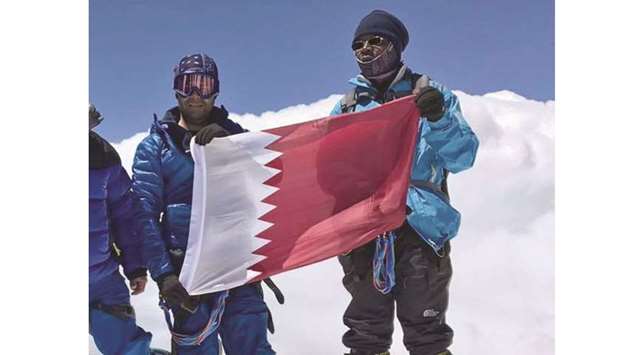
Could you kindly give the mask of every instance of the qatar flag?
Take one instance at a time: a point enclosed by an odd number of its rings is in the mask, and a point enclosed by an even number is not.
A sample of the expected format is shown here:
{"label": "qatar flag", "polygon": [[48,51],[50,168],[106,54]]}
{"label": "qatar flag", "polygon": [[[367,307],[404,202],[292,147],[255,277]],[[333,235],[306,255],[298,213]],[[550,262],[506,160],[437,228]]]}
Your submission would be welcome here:
{"label": "qatar flag", "polygon": [[411,97],[406,97],[367,111],[329,117],[287,126],[214,139],[209,145],[201,146],[192,143],[191,151],[195,164],[192,207],[188,245],[180,279],[190,294],[195,295],[225,290],[345,253],[370,241],[382,233],[399,227],[405,219],[405,205],[413,154],[418,132],[419,113]]}

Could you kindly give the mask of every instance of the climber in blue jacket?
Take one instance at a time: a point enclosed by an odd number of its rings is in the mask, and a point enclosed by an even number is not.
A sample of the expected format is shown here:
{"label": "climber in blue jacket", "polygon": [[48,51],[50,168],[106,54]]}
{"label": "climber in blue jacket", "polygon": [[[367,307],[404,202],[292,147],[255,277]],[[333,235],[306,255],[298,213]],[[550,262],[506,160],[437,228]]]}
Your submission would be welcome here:
{"label": "climber in blue jacket", "polygon": [[89,109],[89,330],[99,350],[105,355],[112,354],[147,355],[151,353],[149,347],[152,335],[136,325],[135,313],[130,303],[130,295],[124,279],[119,272],[119,264],[123,266],[124,277],[129,281],[133,296],[143,292],[147,282],[145,265],[142,256],[142,240],[134,232],[134,202],[131,190],[131,182],[115,149],[104,139],[92,130],[103,118],[92,104]]}
{"label": "climber in blue jacket", "polygon": [[195,143],[201,145],[209,144],[213,138],[245,132],[241,126],[229,119],[225,108],[215,106],[215,100],[219,92],[219,83],[217,67],[213,59],[204,54],[194,54],[182,58],[176,67],[173,84],[178,106],[168,110],[163,119],[154,121],[149,134],[138,146],[133,165],[133,188],[138,198],[138,231],[144,239],[144,254],[151,276],[157,283],[163,300],[162,306],[174,314],[174,323],[167,317],[173,340],[173,351],[180,355],[187,354],[219,354],[218,333],[221,338],[225,352],[229,355],[275,355],[267,339],[269,316],[259,283],[245,285],[223,292],[190,297],[178,278],[184,258],[188,240],[192,196],[194,163],[189,152],[190,139],[195,136]]}
{"label": "climber in blue jacket", "polygon": [[391,344],[395,309],[404,333],[404,344],[412,355],[448,355],[453,333],[445,318],[448,305],[448,288],[452,273],[449,240],[455,237],[459,229],[461,215],[450,203],[447,188],[447,175],[458,173],[471,167],[474,163],[479,142],[462,114],[457,96],[444,86],[424,75],[414,72],[402,62],[402,53],[409,41],[408,31],[400,20],[388,12],[376,9],[362,19],[355,32],[352,42],[352,51],[361,73],[349,81],[355,88],[338,102],[332,111],[333,115],[368,110],[390,101],[412,95],[421,115],[407,198],[407,216],[401,227],[339,258],[345,274],[343,284],[352,295],[352,299],[343,317],[345,325],[350,329],[343,335],[343,343],[352,350],[350,354],[364,355],[387,354]]}

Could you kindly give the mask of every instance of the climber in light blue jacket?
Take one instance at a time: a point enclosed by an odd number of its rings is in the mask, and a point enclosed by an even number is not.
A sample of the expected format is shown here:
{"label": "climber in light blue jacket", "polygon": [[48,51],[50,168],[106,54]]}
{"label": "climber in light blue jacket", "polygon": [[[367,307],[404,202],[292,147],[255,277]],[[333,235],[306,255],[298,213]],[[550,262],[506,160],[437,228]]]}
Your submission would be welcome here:
{"label": "climber in light blue jacket", "polygon": [[462,216],[450,203],[447,187],[447,176],[473,167],[479,143],[476,136],[465,120],[456,95],[447,88],[424,75],[413,72],[402,61],[402,53],[409,40],[408,31],[399,19],[383,10],[375,10],[365,17],[357,27],[352,44],[353,53],[362,73],[349,81],[355,88],[337,103],[331,115],[369,110],[392,100],[410,96],[417,106],[421,116],[407,199],[407,217],[402,226],[339,258],[344,270],[343,284],[353,297],[342,319],[349,329],[343,336],[343,344],[352,350],[350,354],[389,354],[395,308],[404,333],[404,343],[412,355],[450,355],[448,348],[452,342],[453,330],[446,324],[445,315],[448,304],[448,287],[452,272],[449,240],[457,236]]}

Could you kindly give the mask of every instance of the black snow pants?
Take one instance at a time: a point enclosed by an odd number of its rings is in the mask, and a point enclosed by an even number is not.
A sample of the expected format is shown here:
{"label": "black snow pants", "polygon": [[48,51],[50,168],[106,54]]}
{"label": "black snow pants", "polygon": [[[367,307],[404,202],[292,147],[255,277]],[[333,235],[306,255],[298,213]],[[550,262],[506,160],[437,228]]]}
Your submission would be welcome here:
{"label": "black snow pants", "polygon": [[396,285],[386,296],[375,289],[373,282],[372,264],[375,248],[375,240],[339,258],[345,274],[342,284],[353,297],[343,316],[345,325],[350,329],[343,336],[343,344],[352,350],[352,354],[376,354],[386,351],[390,348],[394,326],[394,309],[402,327],[404,335],[404,343],[411,355],[434,355],[446,350],[452,342],[453,330],[445,323],[445,315],[448,304],[448,288],[452,273],[452,269],[449,256],[450,246],[447,242],[442,251],[445,256],[439,257],[406,222],[396,231],[395,252],[395,263]]}

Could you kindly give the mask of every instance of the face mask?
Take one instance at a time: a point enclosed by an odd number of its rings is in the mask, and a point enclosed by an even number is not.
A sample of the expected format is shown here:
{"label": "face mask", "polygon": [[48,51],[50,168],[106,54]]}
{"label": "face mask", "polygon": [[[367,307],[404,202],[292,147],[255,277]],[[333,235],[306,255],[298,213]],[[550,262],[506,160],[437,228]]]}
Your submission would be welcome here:
{"label": "face mask", "polygon": [[356,56],[356,60],[361,71],[364,76],[369,79],[374,79],[385,75],[397,69],[400,63],[400,54],[390,42],[390,44],[387,49],[377,57],[367,62],[362,62]]}

